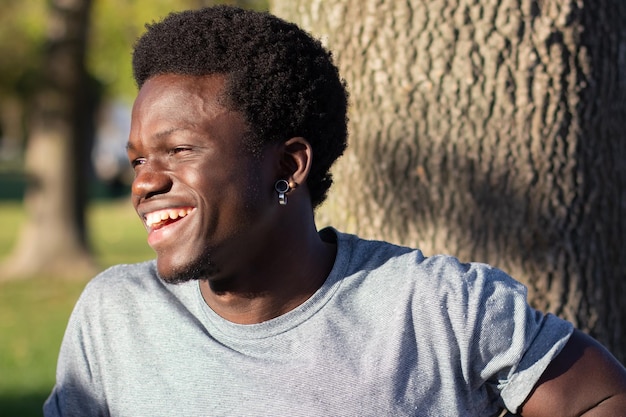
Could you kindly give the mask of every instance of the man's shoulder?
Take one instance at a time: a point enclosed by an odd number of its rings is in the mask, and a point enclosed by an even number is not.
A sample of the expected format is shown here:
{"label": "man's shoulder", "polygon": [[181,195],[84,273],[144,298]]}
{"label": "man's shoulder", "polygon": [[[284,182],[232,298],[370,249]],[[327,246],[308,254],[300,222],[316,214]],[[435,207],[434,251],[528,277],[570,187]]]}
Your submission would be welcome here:
{"label": "man's shoulder", "polygon": [[352,263],[363,263],[367,264],[378,263],[384,263],[392,259],[396,259],[400,257],[414,257],[416,262],[421,262],[424,258],[422,252],[418,249],[400,245],[386,241],[364,238],[353,234],[341,232],[334,229],[329,229],[334,233],[340,251],[344,253],[348,252]]}
{"label": "man's shoulder", "polygon": [[464,262],[452,255],[444,254],[425,255],[420,249],[380,240],[372,240],[349,234],[339,232],[335,232],[341,245],[350,247],[351,263],[361,269],[374,270],[380,268],[386,268],[427,272],[431,275],[461,276],[476,270],[485,271],[497,270],[490,265],[476,262]]}
{"label": "man's shoulder", "polygon": [[425,256],[421,250],[384,241],[369,240],[353,235],[336,232],[339,246],[344,248],[344,257],[349,257],[348,267],[344,276],[368,276],[367,283],[372,284],[379,282],[391,291],[395,288],[399,292],[418,289],[421,294],[438,293],[459,293],[487,291],[494,287],[510,289],[514,292],[525,293],[524,286],[512,278],[505,272],[488,264],[477,262],[465,262],[452,255],[440,254]]}
{"label": "man's shoulder", "polygon": [[112,266],[99,273],[88,283],[88,287],[106,288],[112,286],[131,284],[135,284],[143,281],[147,279],[149,280],[158,279],[155,260],[145,261],[145,262],[130,264],[120,264]]}
{"label": "man's shoulder", "polygon": [[147,261],[142,263],[130,264],[121,264],[112,266],[101,272],[88,282],[81,296],[79,302],[96,305],[103,303],[112,303],[118,301],[122,298],[144,292],[153,292],[152,290],[160,286],[155,261]]}

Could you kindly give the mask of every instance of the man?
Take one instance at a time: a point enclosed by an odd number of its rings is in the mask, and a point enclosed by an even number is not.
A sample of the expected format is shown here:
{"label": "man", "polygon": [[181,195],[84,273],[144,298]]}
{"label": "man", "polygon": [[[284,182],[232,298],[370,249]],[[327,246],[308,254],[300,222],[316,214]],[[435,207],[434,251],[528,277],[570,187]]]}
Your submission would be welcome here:
{"label": "man", "polygon": [[313,209],[323,201],[331,182],[329,168],[346,147],[346,92],[329,53],[302,30],[270,15],[223,6],[172,15],[150,26],[135,46],[132,67],[140,90],[133,108],[128,154],[135,171],[132,201],[148,232],[148,242],[158,255],[155,262],[117,266],[105,271],[88,285],[72,314],[60,353],[56,385],[44,408],[45,416],[496,416],[504,409],[526,416],[626,416],[626,371],[602,346],[554,316],[541,314],[527,306],[525,288],[499,270],[483,264],[463,264],[451,257],[423,257],[421,251],[365,240],[330,229],[316,231]]}

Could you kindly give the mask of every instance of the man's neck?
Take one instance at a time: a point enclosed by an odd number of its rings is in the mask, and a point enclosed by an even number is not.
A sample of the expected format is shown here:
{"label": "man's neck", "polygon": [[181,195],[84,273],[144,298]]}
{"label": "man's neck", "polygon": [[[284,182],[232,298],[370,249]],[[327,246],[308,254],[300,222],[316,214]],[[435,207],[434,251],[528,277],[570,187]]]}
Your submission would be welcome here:
{"label": "man's neck", "polygon": [[[219,315],[229,321],[240,324],[254,324],[263,322],[287,313],[305,302],[323,285],[333,266],[336,252],[336,245],[322,241],[316,231],[313,237],[310,233],[308,241],[299,240],[298,245],[293,245],[287,257],[277,264],[263,264],[250,268],[248,272],[232,278],[218,281],[201,280],[200,285],[201,292],[207,304]],[[240,283],[251,284],[247,286]]]}

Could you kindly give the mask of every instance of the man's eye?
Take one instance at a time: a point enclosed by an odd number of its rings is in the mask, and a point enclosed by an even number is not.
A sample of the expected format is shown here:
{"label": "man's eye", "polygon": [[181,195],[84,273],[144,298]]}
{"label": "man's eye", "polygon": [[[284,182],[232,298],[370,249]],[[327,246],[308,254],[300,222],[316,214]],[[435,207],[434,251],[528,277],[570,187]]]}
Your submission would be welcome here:
{"label": "man's eye", "polygon": [[186,152],[191,151],[191,147],[187,146],[178,146],[176,147],[171,149],[170,151],[170,155],[174,155]]}
{"label": "man's eye", "polygon": [[192,149],[189,147],[181,146],[173,148],[170,152],[171,154],[175,154],[183,152],[189,151]]}
{"label": "man's eye", "polygon": [[144,164],[146,161],[146,159],[144,158],[136,158],[131,161],[131,165],[134,169],[135,168],[140,165]]}

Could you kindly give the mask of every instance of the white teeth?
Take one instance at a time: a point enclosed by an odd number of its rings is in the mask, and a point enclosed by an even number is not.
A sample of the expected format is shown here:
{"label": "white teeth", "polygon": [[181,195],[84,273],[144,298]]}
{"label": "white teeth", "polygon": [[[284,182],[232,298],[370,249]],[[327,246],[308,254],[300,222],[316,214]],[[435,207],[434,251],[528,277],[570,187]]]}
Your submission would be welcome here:
{"label": "white teeth", "polygon": [[145,215],[145,220],[148,227],[152,227],[166,220],[171,219],[173,220],[187,216],[191,212],[192,208],[179,208],[175,209],[166,209],[153,212],[149,213]]}

